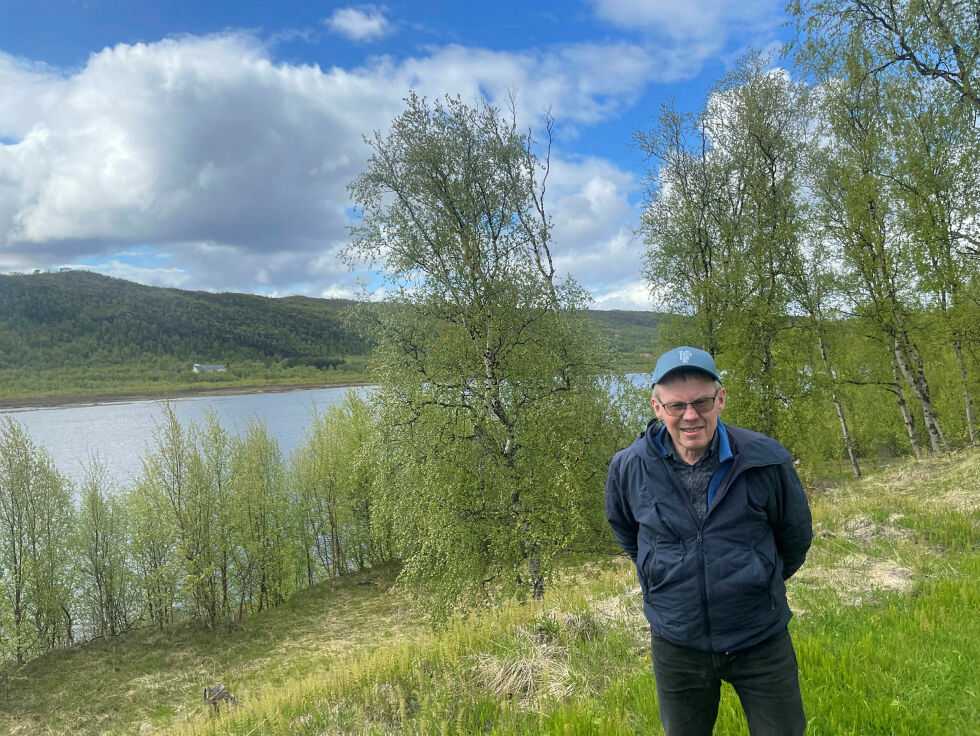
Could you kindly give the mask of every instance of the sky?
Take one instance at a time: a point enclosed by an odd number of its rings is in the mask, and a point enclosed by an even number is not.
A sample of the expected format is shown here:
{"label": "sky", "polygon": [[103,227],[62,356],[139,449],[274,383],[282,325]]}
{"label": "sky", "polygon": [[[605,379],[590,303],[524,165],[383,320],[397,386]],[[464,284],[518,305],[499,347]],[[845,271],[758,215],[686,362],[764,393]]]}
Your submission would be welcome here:
{"label": "sky", "polygon": [[432,99],[448,94],[501,106],[513,92],[521,125],[539,130],[548,111],[555,121],[547,204],[554,222],[553,250],[559,274],[572,276],[592,293],[596,309],[652,309],[651,290],[641,273],[643,244],[636,232],[649,164],[629,143],[635,130],[649,128],[662,103],[697,111],[711,86],[742,52],[774,48],[788,36],[782,0],[580,0],[488,3],[415,0],[382,4],[232,0],[0,0],[0,273],[81,268],[152,285],[197,290],[355,298],[383,283],[369,263],[349,268],[339,257],[355,214],[346,187],[363,169],[370,152],[362,137],[389,128],[411,90]]}

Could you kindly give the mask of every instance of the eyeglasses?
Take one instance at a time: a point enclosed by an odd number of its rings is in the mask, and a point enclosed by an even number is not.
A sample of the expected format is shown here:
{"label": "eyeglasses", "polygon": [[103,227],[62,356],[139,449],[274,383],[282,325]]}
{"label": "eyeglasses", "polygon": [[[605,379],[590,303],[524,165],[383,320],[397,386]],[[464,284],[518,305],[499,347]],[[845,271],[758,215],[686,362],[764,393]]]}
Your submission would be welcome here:
{"label": "eyeglasses", "polygon": [[679,417],[684,415],[688,406],[690,406],[699,414],[703,414],[711,410],[720,391],[719,388],[712,397],[706,397],[698,399],[692,402],[673,402],[665,404],[658,401],[667,414],[674,417]]}

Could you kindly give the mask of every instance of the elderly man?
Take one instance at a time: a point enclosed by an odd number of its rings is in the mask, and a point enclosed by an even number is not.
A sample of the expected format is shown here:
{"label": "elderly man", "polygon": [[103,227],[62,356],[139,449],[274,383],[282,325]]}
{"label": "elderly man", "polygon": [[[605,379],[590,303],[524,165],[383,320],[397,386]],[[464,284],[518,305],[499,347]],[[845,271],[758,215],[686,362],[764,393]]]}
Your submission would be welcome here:
{"label": "elderly man", "polygon": [[665,352],[654,367],[652,404],[657,417],[631,446],[617,453],[610,464],[606,490],[606,516],[619,543],[636,565],[651,635],[659,711],[666,736],[710,736],[717,717],[721,680],[730,681],[740,699],[752,736],[793,736],[804,733],[806,725],[800,694],[796,658],[787,628],[791,615],[783,584],[803,563],[813,535],[807,499],[788,451],[778,442],[753,431],[723,424],[719,418],[725,406],[726,393],[712,357],[707,352],[686,346]]}

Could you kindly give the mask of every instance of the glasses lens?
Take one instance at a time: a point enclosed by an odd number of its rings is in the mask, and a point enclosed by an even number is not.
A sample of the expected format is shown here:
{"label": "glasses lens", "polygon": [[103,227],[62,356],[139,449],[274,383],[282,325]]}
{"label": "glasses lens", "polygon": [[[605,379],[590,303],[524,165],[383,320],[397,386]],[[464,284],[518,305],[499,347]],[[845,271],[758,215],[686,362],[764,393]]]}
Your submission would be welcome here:
{"label": "glasses lens", "polygon": [[702,398],[690,403],[697,413],[703,413],[710,410],[714,403],[715,397],[711,397],[709,398]]}
{"label": "glasses lens", "polygon": [[715,402],[716,394],[715,396],[698,399],[690,403],[682,402],[674,402],[667,404],[661,404],[670,416],[682,416],[686,411],[687,406],[692,406],[696,412],[700,414],[709,411]]}

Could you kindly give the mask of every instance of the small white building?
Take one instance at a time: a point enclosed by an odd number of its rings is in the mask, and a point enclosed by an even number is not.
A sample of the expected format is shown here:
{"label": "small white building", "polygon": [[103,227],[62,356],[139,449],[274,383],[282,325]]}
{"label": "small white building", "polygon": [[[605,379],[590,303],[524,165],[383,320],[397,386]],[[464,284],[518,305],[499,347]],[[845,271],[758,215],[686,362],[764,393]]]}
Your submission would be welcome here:
{"label": "small white building", "polygon": [[193,373],[225,372],[226,370],[226,366],[218,364],[201,364],[195,363],[193,366]]}

